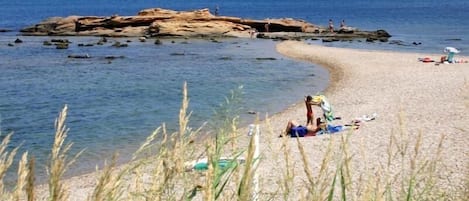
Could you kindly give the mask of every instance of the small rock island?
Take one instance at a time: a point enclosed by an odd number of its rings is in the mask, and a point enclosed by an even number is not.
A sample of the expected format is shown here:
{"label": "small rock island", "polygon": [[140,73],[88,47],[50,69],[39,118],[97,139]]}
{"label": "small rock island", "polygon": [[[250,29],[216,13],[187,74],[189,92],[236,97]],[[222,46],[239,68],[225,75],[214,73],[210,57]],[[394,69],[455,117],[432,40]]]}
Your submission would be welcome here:
{"label": "small rock island", "polygon": [[32,26],[21,29],[20,31],[22,35],[33,36],[89,36],[112,37],[181,37],[185,38],[206,37],[250,37],[274,39],[294,39],[313,38],[317,39],[321,38],[326,42],[337,40],[348,40],[360,38],[370,41],[376,40],[386,42],[390,36],[385,30],[369,31],[363,31],[350,27],[345,27],[331,32],[326,28],[312,24],[302,20],[288,18],[256,20],[248,19],[243,19],[238,17],[222,16],[213,15],[208,9],[204,9],[189,11],[177,11],[159,8],[142,9],[136,16],[82,16],[52,17]]}

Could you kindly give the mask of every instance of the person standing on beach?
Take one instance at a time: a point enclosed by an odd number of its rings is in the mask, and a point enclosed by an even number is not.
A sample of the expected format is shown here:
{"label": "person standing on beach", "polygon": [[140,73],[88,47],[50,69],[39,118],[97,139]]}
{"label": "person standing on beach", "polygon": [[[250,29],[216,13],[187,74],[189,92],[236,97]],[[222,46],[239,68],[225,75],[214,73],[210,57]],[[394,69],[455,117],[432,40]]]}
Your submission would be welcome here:
{"label": "person standing on beach", "polygon": [[334,31],[334,27],[332,19],[329,19],[329,30],[332,34]]}
{"label": "person standing on beach", "polygon": [[313,104],[314,105],[312,100],[312,96],[309,95],[305,97],[305,104],[307,111],[307,120],[306,125],[311,125],[309,124],[313,125],[314,114],[312,108]]}

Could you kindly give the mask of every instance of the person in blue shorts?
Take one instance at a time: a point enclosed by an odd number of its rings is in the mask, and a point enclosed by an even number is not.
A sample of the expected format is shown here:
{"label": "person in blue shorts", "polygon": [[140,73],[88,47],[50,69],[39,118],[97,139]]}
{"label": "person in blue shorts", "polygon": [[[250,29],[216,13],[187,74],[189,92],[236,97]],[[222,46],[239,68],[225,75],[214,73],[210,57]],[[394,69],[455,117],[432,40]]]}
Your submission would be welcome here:
{"label": "person in blue shorts", "polygon": [[357,129],[359,128],[359,124],[357,123],[341,125],[334,125],[323,122],[320,118],[316,118],[316,123],[317,127],[313,126],[312,124],[308,124],[305,126],[299,124],[295,121],[294,120],[290,120],[287,124],[286,128],[283,134],[282,133],[279,137],[287,136],[294,137],[306,137],[319,135],[324,134],[330,134],[350,129]]}
{"label": "person in blue shorts", "polygon": [[[311,123],[309,123],[305,126],[302,125],[293,120],[290,120],[287,124],[286,128],[283,134],[282,134],[278,137],[283,137],[284,135],[292,137],[300,137],[315,136],[316,134],[320,129],[320,127],[316,127]],[[321,122],[316,122],[319,123]]]}

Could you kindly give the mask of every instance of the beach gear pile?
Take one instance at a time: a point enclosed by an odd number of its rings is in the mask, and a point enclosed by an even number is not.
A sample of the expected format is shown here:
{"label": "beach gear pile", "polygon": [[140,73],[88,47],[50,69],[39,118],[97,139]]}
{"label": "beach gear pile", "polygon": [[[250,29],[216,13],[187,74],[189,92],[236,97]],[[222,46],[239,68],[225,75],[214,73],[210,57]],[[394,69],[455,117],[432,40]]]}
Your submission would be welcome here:
{"label": "beach gear pile", "polygon": [[[443,50],[444,53],[447,53],[447,55],[440,58],[440,61],[435,64],[436,65],[442,64],[457,63],[467,63],[469,62],[461,59],[458,59],[460,60],[454,58],[456,53],[457,54],[461,52],[457,48],[451,47],[445,47]],[[421,62],[427,63],[434,62],[436,61],[428,57],[423,57],[425,58],[419,58],[417,59]]]}
{"label": "beach gear pile", "polygon": [[323,112],[325,120],[329,122],[334,120],[337,119],[334,115],[331,104],[329,102],[325,96],[323,95],[315,95],[312,100],[314,103],[320,106]]}

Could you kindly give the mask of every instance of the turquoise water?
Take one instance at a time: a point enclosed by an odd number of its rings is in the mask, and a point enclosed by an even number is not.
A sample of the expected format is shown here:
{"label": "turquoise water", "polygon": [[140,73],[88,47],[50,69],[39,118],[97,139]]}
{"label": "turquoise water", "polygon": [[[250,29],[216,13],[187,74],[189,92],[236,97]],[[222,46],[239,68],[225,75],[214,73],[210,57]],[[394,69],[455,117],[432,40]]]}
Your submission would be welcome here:
{"label": "turquoise water", "polygon": [[[84,156],[79,159],[77,166],[72,169],[71,174],[78,174],[92,169],[115,151],[120,151],[123,160],[154,129],[164,122],[171,128],[175,126],[181,101],[181,90],[183,82],[187,80],[192,114],[191,127],[197,127],[211,117],[214,108],[220,104],[233,88],[244,86],[243,107],[241,119],[244,123],[252,121],[254,115],[248,115],[246,111],[257,111],[262,115],[276,113],[297,102],[307,93],[315,93],[327,86],[328,76],[326,70],[311,64],[290,60],[275,52],[275,42],[266,40],[230,39],[217,43],[201,40],[188,40],[164,41],[163,45],[157,46],[151,41],[142,43],[133,38],[127,39],[118,38],[112,39],[125,43],[130,40],[128,48],[113,48],[111,42],[102,46],[78,47],[79,43],[95,43],[99,38],[87,37],[68,37],[73,42],[68,50],[60,50],[42,45],[43,41],[56,37],[30,37],[18,36],[20,29],[52,16],[85,15],[135,15],[140,9],[158,7],[179,10],[189,10],[219,6],[221,15],[257,19],[290,17],[304,20],[326,27],[328,19],[333,19],[336,24],[344,18],[348,25],[367,30],[385,29],[393,36],[390,40],[401,40],[407,46],[399,46],[386,43],[342,42],[325,44],[331,46],[431,53],[441,53],[444,47],[453,46],[461,50],[463,55],[469,55],[469,2],[465,0],[440,1],[432,0],[398,0],[392,1],[378,0],[350,1],[346,0],[286,1],[271,0],[243,1],[226,0],[222,1],[153,1],[141,0],[135,1],[79,0],[75,1],[55,0],[32,0],[14,1],[0,0],[0,29],[8,29],[12,32],[0,33],[0,130],[3,135],[14,131],[11,147],[22,144],[21,152],[28,151],[36,157],[39,177],[44,174],[42,167],[48,155],[54,132],[53,124],[58,113],[66,103],[70,109],[67,124],[70,129],[69,140],[74,142],[73,152],[86,148]],[[89,59],[76,59],[66,58],[72,54],[79,55],[88,54],[93,57]],[[17,38],[25,41],[12,47],[6,46]],[[110,61],[105,56],[124,56]],[[275,60],[259,60],[255,58],[275,58]],[[410,45],[419,41],[422,45]]]}

